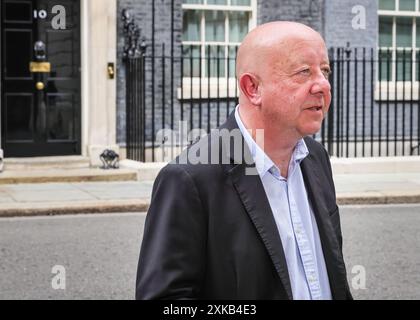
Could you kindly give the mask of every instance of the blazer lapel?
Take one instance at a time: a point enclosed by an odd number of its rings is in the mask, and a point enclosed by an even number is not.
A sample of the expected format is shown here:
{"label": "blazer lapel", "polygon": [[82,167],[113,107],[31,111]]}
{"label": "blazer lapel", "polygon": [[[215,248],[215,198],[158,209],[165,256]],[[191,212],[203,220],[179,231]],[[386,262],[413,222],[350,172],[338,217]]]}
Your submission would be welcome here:
{"label": "blazer lapel", "polygon": [[346,276],[345,267],[338,241],[329,216],[327,205],[323,197],[315,196],[314,190],[320,190],[326,187],[327,181],[322,183],[317,171],[324,169],[317,167],[319,166],[310,153],[301,163],[302,174],[304,178],[306,188],[308,195],[317,223],[325,261],[330,282],[330,286],[332,293],[334,299],[346,299]]}
{"label": "blazer lapel", "polygon": [[289,299],[293,299],[288,270],[283,248],[273,215],[261,181],[258,175],[245,175],[245,165],[236,165],[230,172],[231,177],[236,190],[242,201],[251,220],[255,226],[268,252],[277,272],[288,295]]}
{"label": "blazer lapel", "polygon": [[[242,154],[235,153],[234,144],[239,142],[232,139],[229,140],[229,145],[224,145],[230,152],[230,159],[234,164],[228,167],[228,173],[239,196],[250,218],[261,238],[265,246],[277,272],[284,287],[289,299],[293,299],[289,275],[285,256],[280,236],[276,226],[273,214],[260,178],[256,171],[255,164],[249,164],[251,158],[249,148],[242,137]],[[220,129],[239,130],[233,112],[225,123]],[[249,174],[251,170],[254,174]]]}

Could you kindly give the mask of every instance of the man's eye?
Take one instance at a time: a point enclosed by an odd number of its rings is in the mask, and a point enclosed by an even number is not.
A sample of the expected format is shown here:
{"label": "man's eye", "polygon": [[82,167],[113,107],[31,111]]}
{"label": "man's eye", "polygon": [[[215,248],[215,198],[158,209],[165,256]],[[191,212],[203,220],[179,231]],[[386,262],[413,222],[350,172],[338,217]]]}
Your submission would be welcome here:
{"label": "man's eye", "polygon": [[302,70],[298,73],[304,75],[309,75],[310,73],[310,69],[306,69]]}
{"label": "man's eye", "polygon": [[322,71],[326,79],[327,78],[328,79],[331,73],[331,70],[329,69],[323,69]]}

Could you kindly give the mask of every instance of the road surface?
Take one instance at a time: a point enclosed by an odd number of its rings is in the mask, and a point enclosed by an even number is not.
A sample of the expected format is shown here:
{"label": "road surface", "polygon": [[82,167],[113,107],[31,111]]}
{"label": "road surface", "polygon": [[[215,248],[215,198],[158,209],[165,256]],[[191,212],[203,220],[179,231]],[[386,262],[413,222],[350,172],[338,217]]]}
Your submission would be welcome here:
{"label": "road surface", "polygon": [[[90,215],[24,218],[0,218],[0,299],[134,299],[137,262],[144,225],[145,213],[133,214]],[[349,281],[355,299],[420,299],[420,205],[389,205],[387,206],[347,206],[341,208],[341,218],[344,241],[344,249]]]}

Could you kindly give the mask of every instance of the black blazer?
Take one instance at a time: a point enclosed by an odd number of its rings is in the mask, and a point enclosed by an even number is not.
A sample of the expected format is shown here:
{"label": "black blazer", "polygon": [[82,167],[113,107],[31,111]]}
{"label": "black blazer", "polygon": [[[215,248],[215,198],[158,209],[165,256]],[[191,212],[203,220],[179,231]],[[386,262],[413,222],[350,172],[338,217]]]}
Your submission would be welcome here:
{"label": "black blazer", "polygon": [[[136,299],[292,299],[291,285],[281,241],[270,206],[259,175],[245,175],[244,157],[251,155],[246,144],[242,156],[238,158],[224,139],[212,139],[207,136],[188,149],[202,150],[216,148],[220,151],[220,164],[185,164],[187,151],[183,152],[176,160],[161,170],[154,184],[150,208],[147,214],[137,273]],[[304,138],[310,153],[301,163],[301,167],[310,202],[317,222],[332,293],[334,299],[351,299],[342,252],[342,239],[339,214],[329,158],[325,149],[311,138]],[[233,112],[221,129],[239,130]]]}

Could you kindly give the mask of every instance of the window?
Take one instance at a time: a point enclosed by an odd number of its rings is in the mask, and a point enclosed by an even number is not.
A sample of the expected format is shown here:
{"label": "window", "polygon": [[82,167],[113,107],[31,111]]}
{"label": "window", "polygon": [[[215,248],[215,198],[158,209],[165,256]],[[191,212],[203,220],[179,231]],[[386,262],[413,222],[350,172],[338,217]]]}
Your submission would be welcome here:
{"label": "window", "polygon": [[[214,92],[214,86],[218,86],[218,96],[226,96],[228,88],[235,87],[235,60],[238,47],[245,36],[256,24],[256,0],[183,0],[183,24],[182,43],[184,90],[184,98],[190,98],[191,86],[194,86],[194,95],[198,94],[202,97],[208,96],[208,86]],[[213,97],[215,94],[210,93]]]}
{"label": "window", "polygon": [[378,54],[380,63],[380,67],[378,71],[378,78],[382,81],[419,81],[420,43],[420,0],[379,0],[379,33]]}
{"label": "window", "polygon": [[419,98],[420,62],[420,0],[379,0],[379,12],[378,10],[379,22],[378,55],[379,64],[377,72],[378,81],[376,87],[375,96],[377,100],[385,99],[394,100],[414,100]]}

